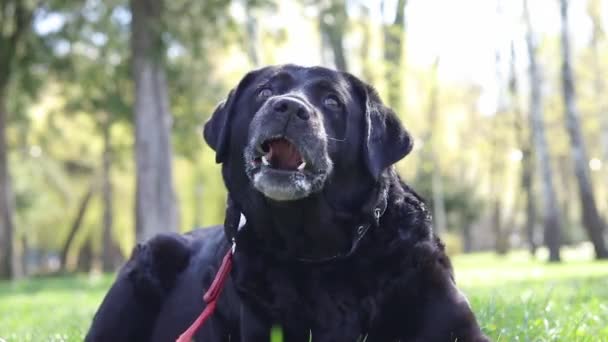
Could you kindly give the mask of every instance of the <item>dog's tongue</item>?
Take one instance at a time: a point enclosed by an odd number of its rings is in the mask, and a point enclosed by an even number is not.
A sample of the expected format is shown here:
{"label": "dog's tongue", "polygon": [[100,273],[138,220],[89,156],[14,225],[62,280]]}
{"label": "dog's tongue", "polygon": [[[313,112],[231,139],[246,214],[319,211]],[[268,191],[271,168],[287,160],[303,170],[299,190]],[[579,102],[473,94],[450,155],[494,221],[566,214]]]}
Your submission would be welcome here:
{"label": "dog's tongue", "polygon": [[269,149],[267,157],[270,162],[274,167],[279,169],[294,170],[301,164],[302,158],[296,147],[291,143],[285,139],[277,139],[269,142],[268,145]]}

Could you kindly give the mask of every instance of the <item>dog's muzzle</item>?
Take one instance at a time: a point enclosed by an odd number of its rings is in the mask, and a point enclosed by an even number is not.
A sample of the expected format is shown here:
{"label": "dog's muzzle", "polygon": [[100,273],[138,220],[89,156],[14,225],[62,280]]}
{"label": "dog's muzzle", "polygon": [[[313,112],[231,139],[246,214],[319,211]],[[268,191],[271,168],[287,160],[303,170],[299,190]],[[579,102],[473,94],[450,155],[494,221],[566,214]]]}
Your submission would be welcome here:
{"label": "dog's muzzle", "polygon": [[327,142],[322,120],[311,105],[303,99],[293,96],[284,95],[270,98],[255,115],[251,123],[249,133],[250,141],[245,150],[245,164],[246,172],[255,188],[271,199],[281,201],[301,199],[321,190],[326,179],[332,168],[332,163],[327,152]]}

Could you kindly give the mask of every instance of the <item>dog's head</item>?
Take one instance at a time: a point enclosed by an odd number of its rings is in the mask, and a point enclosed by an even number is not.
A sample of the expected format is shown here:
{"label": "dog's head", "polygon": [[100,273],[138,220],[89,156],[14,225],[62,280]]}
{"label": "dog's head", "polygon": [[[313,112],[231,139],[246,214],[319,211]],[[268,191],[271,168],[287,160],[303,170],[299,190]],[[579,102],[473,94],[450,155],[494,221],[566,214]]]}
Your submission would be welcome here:
{"label": "dog's head", "polygon": [[205,141],[216,151],[216,162],[224,164],[223,170],[229,191],[244,191],[247,184],[236,181],[232,190],[229,179],[237,179],[242,175],[255,190],[274,201],[291,201],[301,199],[322,191],[329,183],[360,182],[362,176],[368,181],[376,181],[382,172],[409,153],[412,147],[411,139],[392,110],[383,105],[374,89],[350,74],[319,67],[302,67],[291,65],[264,68],[248,73],[230,93],[227,99],[219,105],[204,128]]}

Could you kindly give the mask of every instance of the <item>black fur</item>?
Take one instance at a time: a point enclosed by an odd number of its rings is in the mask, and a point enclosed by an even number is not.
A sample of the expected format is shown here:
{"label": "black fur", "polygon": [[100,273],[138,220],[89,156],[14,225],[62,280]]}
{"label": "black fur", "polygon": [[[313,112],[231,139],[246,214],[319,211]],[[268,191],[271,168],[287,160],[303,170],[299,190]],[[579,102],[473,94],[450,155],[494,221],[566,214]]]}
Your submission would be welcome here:
{"label": "black fur", "polygon": [[[281,326],[286,342],[324,342],[365,340],[369,342],[412,341],[486,341],[465,298],[456,288],[452,267],[441,242],[433,233],[430,214],[422,199],[398,177],[391,165],[411,151],[411,139],[392,111],[384,106],[373,90],[351,75],[320,68],[282,66],[261,69],[248,74],[224,105],[218,108],[205,129],[205,138],[216,151],[231,198],[248,221],[238,234],[234,266],[215,313],[196,335],[196,341],[268,341],[272,326]],[[189,233],[185,236],[165,235],[155,238],[136,250],[119,275],[96,315],[86,340],[91,341],[172,341],[183,332],[204,308],[202,296],[213,280],[222,258],[230,247],[221,226]],[[295,141],[327,136],[336,137],[311,144],[303,142],[301,148],[312,148],[333,162],[333,170],[327,174],[321,190],[291,201],[278,201],[266,197],[252,185],[251,174],[246,174],[244,151],[256,134],[273,135],[280,131],[271,124],[262,126],[270,132],[247,132],[252,122],[268,114],[264,102],[255,98],[260,85],[272,88],[277,96],[296,96],[308,109],[311,123],[287,120],[281,124],[282,134]],[[301,262],[301,257],[322,259],[348,250],[360,223],[373,222],[373,208],[367,206],[383,195],[382,186],[388,186],[386,211],[365,235],[355,253],[347,258],[321,263]],[[327,91],[344,101],[340,112],[322,106]]]}

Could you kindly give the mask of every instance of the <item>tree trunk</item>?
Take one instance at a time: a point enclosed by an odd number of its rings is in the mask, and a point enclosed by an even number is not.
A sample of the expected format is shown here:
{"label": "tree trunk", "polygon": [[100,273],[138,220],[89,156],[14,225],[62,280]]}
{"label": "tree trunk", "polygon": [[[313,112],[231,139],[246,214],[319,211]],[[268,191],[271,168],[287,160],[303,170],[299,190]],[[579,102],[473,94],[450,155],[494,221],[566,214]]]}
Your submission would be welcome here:
{"label": "tree trunk", "polygon": [[[575,177],[572,172],[569,155],[560,155],[556,158],[558,166],[555,168],[556,174],[557,184],[559,184],[558,189],[559,206],[561,210],[561,217],[565,227],[572,227],[577,221],[575,217],[576,213],[574,204],[576,204],[577,199],[575,186],[573,186],[572,179]],[[564,232],[564,236],[561,242],[567,244],[571,242],[569,239],[570,234],[568,228]]]}
{"label": "tree trunk", "polygon": [[529,133],[526,137],[524,126],[525,127],[526,118],[520,104],[519,83],[516,67],[516,57],[514,43],[512,40],[511,48],[509,90],[514,116],[514,127],[516,136],[516,140],[522,152],[521,167],[521,188],[522,194],[518,197],[525,202],[525,210],[526,214],[525,227],[525,232],[529,250],[532,256],[535,256],[537,245],[535,239],[535,234],[536,210],[533,179],[533,173],[532,148],[533,142]]}
{"label": "tree trunk", "polygon": [[245,11],[245,16],[246,40],[245,42],[249,59],[254,68],[258,68],[261,64],[258,49],[259,40],[258,33],[258,26],[256,17],[253,15],[250,0],[244,0],[243,3]]}
{"label": "tree trunk", "polygon": [[471,253],[473,250],[473,241],[471,231],[471,222],[467,222],[463,225],[462,229],[463,249],[464,253]]}
{"label": "tree trunk", "polygon": [[61,249],[60,257],[61,267],[64,270],[66,270],[67,264],[67,256],[76,236],[82,225],[83,220],[92,198],[95,191],[95,182],[94,180],[86,192],[81,201],[67,237],[65,242]]}
{"label": "tree trunk", "polygon": [[571,57],[568,21],[568,0],[560,0],[561,15],[562,23],[561,43],[562,49],[562,75],[563,95],[565,107],[565,121],[570,140],[572,161],[574,165],[574,170],[578,185],[580,200],[582,208],[582,221],[588,236],[594,246],[596,258],[600,259],[604,259],[608,258],[608,251],[605,244],[603,236],[604,224],[598,212],[593,192],[588,166],[588,159],[585,145],[580,125],[578,109],[576,105],[576,98],[573,71],[571,65]]}
{"label": "tree trunk", "polygon": [[[606,104],[599,110],[600,116],[602,120],[601,124],[601,128],[603,152],[603,156],[605,167],[608,171],[608,104]],[[605,91],[603,87],[601,88],[598,87],[596,94],[600,97],[606,102],[604,97]],[[608,181],[608,176],[604,178]],[[598,76],[598,78],[602,76]]]}
{"label": "tree trunk", "polygon": [[29,242],[27,234],[22,234],[21,237],[21,241],[22,251],[20,257],[20,261],[22,273],[23,277],[28,277],[31,273],[30,269],[29,268],[28,259],[30,252]]}
{"label": "tree trunk", "polygon": [[170,113],[167,87],[163,61],[164,51],[162,44],[162,26],[163,0],[131,0],[132,20],[132,35],[131,39],[133,75],[135,83],[135,125],[136,141],[135,145],[136,165],[136,234],[138,241],[146,240],[158,233],[178,230],[178,211],[176,197],[173,187],[171,133],[172,118]]}
{"label": "tree trunk", "polygon": [[4,1],[0,7],[0,17],[3,21],[0,25],[0,279],[13,277],[14,251],[13,247],[14,230],[12,194],[10,172],[8,164],[8,149],[6,137],[6,126],[8,121],[7,94],[11,76],[11,71],[21,42],[29,30],[32,21],[33,9],[28,9],[25,1],[19,0],[15,1]]}
{"label": "tree trunk", "polygon": [[549,250],[549,261],[554,262],[560,261],[561,228],[562,224],[559,214],[557,200],[554,187],[550,156],[545,134],[545,129],[543,119],[543,101],[541,89],[541,84],[542,80],[538,64],[536,59],[537,47],[530,18],[527,0],[524,0],[524,15],[527,26],[526,42],[529,56],[530,93],[530,115],[529,115],[532,139],[534,142],[534,149],[536,154],[537,164],[541,174],[543,194],[543,210],[544,240]]}
{"label": "tree trunk", "polygon": [[443,181],[441,175],[441,168],[437,156],[439,153],[437,149],[438,140],[436,138],[440,128],[438,125],[440,119],[438,116],[439,92],[439,83],[438,76],[439,60],[438,56],[435,60],[432,71],[432,83],[429,96],[429,109],[428,116],[431,126],[427,140],[430,145],[430,156],[433,167],[432,172],[432,196],[433,206],[434,226],[436,233],[445,233],[447,230],[447,216],[446,212],[443,185]]}
{"label": "tree trunk", "polygon": [[113,210],[112,191],[113,189],[111,175],[111,167],[112,159],[110,129],[110,124],[107,118],[103,124],[103,134],[104,148],[102,158],[102,175],[101,184],[103,208],[102,223],[102,271],[107,272],[114,271],[117,263],[116,256],[116,246],[112,237],[113,223]]}
{"label": "tree trunk", "polygon": [[348,69],[343,42],[344,33],[347,19],[345,4],[343,0],[331,0],[328,7],[321,10],[319,17],[319,26],[323,42],[328,45],[331,49],[333,57],[333,61],[336,69],[343,71],[348,71]]}
{"label": "tree trunk", "polygon": [[[490,165],[489,169],[490,187],[490,192],[492,197],[490,205],[491,219],[494,232],[495,244],[494,246],[496,254],[503,255],[508,251],[507,238],[508,233],[503,230],[509,225],[503,225],[502,212],[502,198],[503,190],[502,185],[504,184],[503,173],[505,167],[502,155],[502,148],[505,144],[498,134],[493,134],[490,139],[491,153],[489,160]],[[495,72],[497,92],[495,112],[495,115],[492,121],[492,129],[497,133],[500,129],[500,117],[505,115],[507,107],[507,102],[506,95],[504,91],[505,81],[502,69],[502,43],[498,37],[496,37],[495,58]],[[501,1],[497,0],[496,5],[497,25],[500,25],[503,17]],[[499,26],[497,32],[501,32]]]}
{"label": "tree trunk", "polygon": [[9,279],[13,277],[13,259],[14,253],[13,249],[14,237],[13,208],[12,204],[11,183],[8,164],[8,151],[6,137],[7,114],[5,98],[6,88],[0,85],[0,279]]}
{"label": "tree trunk", "polygon": [[522,178],[521,185],[525,192],[526,217],[525,226],[526,237],[528,242],[528,249],[531,255],[535,257],[537,246],[535,235],[536,215],[536,205],[534,193],[533,174],[534,174],[531,148],[528,147],[522,150]]}
{"label": "tree trunk", "polygon": [[503,229],[502,220],[502,205],[499,200],[495,200],[493,204],[492,213],[492,221],[495,228],[495,235],[496,233],[495,242],[495,252],[499,255],[504,255],[508,252],[509,248],[508,241],[508,233]]}
{"label": "tree trunk", "polygon": [[604,78],[605,74],[600,59],[600,43],[605,41],[605,33],[602,26],[601,9],[601,0],[591,0],[589,3],[588,12],[592,22],[592,37],[590,43],[590,47],[592,51],[593,67],[595,79],[594,84],[595,100],[597,104],[597,111],[601,126],[601,143],[604,161],[606,170],[605,175],[606,185],[608,185],[608,102],[605,97],[606,87]]}
{"label": "tree trunk", "polygon": [[77,265],[77,270],[84,273],[92,270],[93,264],[93,258],[94,260],[92,241],[90,236],[87,236],[86,240],[83,243],[80,249],[78,254]]}
{"label": "tree trunk", "polygon": [[370,52],[372,36],[372,30],[370,20],[370,11],[369,7],[365,4],[361,4],[360,7],[362,20],[361,20],[364,26],[362,40],[361,39],[360,55],[359,57],[362,63],[362,75],[364,80],[370,83],[374,84],[374,68],[376,67],[370,59]]}
{"label": "tree trunk", "polygon": [[[508,248],[505,237],[508,234],[503,230],[502,209],[501,196],[503,192],[501,186],[504,182],[502,178],[502,174],[504,167],[500,159],[501,154],[499,151],[499,142],[497,137],[493,136],[491,139],[491,150],[492,155],[489,161],[490,165],[489,169],[490,187],[491,199],[489,205],[492,228],[494,236],[494,246],[496,254],[506,254]],[[493,124],[496,125],[496,119]]]}
{"label": "tree trunk", "polygon": [[[391,24],[384,26],[384,58],[386,62],[386,76],[388,95],[387,100],[390,106],[399,113],[403,110],[404,87],[402,83],[403,69],[402,61],[403,57],[402,53],[404,44],[405,24],[405,9],[407,5],[407,0],[398,0],[396,6],[396,12],[394,20]],[[381,3],[384,10],[385,0]]]}

